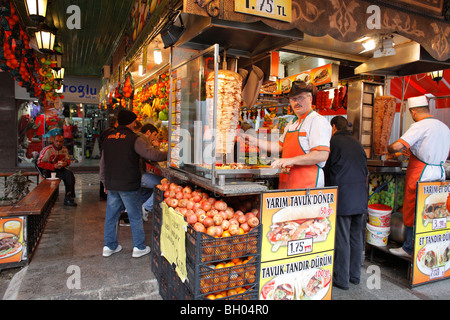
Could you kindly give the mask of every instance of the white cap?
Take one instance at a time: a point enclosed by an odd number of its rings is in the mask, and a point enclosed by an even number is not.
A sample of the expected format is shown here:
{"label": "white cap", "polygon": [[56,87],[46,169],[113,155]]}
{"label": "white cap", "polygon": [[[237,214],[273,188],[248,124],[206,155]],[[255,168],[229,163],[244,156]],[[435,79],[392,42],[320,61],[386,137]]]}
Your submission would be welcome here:
{"label": "white cap", "polygon": [[408,105],[409,109],[419,107],[428,107],[428,101],[426,96],[419,96],[417,97],[409,98],[408,101]]}

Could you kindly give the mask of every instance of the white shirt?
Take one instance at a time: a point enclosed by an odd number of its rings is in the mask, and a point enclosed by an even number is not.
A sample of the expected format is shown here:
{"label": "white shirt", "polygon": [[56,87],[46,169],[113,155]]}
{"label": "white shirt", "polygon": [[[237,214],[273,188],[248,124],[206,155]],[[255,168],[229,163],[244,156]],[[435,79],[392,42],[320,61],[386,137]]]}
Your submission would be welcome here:
{"label": "white shirt", "polygon": [[[296,117],[289,122],[286,126],[283,134],[280,138],[280,144],[283,146],[287,132],[299,131],[299,141],[306,155],[312,150],[322,150],[330,151],[330,142],[332,131],[331,125],[327,119],[314,111],[312,111],[302,120],[300,120]],[[325,165],[326,161],[316,164],[322,169]]]}
{"label": "white shirt", "polygon": [[420,181],[429,181],[445,179],[445,174],[442,165],[446,160],[449,154],[450,146],[450,130],[446,124],[432,117],[418,121],[412,124],[410,127],[400,139],[404,142],[403,144],[411,149],[410,150],[418,159],[427,164]]}

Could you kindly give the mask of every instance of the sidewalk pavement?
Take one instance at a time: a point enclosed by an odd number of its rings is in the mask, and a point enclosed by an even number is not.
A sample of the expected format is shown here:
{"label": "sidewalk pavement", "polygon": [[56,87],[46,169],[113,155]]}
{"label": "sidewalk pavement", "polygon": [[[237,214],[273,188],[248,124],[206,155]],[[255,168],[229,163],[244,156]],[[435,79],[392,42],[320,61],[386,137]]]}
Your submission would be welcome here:
{"label": "sidewalk pavement", "polygon": [[[103,227],[106,203],[98,201],[98,174],[77,174],[77,208],[63,206],[63,194],[59,197],[50,216],[43,235],[29,265],[24,268],[0,272],[0,296],[5,300],[161,300],[158,289],[158,284],[151,270],[151,254],[139,258],[132,258],[131,227],[120,227],[119,242],[124,247],[122,251],[106,258],[102,256],[103,240]],[[450,300],[450,279],[428,284],[411,289],[407,278],[408,262],[379,251],[374,252],[372,261],[365,259],[362,269],[361,283],[357,285],[351,284],[349,291],[332,287],[332,300]],[[147,245],[151,245],[151,219],[143,224],[147,235]],[[63,192],[63,185],[59,192]]]}

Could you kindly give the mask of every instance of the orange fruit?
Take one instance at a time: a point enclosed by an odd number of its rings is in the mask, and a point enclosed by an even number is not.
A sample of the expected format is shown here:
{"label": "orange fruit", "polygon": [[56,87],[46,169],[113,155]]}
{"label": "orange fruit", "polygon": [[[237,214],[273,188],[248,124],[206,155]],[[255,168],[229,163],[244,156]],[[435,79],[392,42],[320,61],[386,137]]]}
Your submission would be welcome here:
{"label": "orange fruit", "polygon": [[240,258],[234,258],[230,261],[236,264],[240,262],[241,261]]}
{"label": "orange fruit", "polygon": [[206,296],[207,299],[214,300],[216,299],[216,296],[214,294],[210,294]]}
{"label": "orange fruit", "polygon": [[231,262],[227,262],[225,265],[225,267],[232,267],[236,265],[234,263],[230,261]]}
{"label": "orange fruit", "polygon": [[227,296],[230,296],[238,294],[238,291],[235,289],[231,289],[227,291]]}

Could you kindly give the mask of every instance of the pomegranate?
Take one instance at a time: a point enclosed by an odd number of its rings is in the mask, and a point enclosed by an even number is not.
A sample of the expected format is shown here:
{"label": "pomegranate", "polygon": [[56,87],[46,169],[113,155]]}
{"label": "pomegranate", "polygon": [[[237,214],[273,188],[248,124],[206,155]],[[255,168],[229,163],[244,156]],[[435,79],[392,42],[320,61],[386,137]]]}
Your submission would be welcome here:
{"label": "pomegranate", "polygon": [[208,228],[214,225],[214,222],[212,218],[207,216],[203,221],[204,226],[207,228]]}
{"label": "pomegranate", "polygon": [[177,207],[178,206],[178,202],[180,202],[176,199],[170,198],[168,205],[173,208]]}
{"label": "pomegranate", "polygon": [[194,202],[190,200],[187,200],[186,203],[186,208],[190,210],[193,210],[194,208]]}
{"label": "pomegranate", "polygon": [[206,213],[202,213],[198,215],[197,214],[198,221],[203,224],[205,219],[207,218]]}
{"label": "pomegranate", "polygon": [[253,228],[259,225],[259,219],[257,217],[253,217],[248,220],[248,225],[252,228]]}
{"label": "pomegranate", "polygon": [[233,218],[234,214],[234,209],[230,207],[227,207],[227,209],[225,211],[227,215],[227,219],[229,219]]}
{"label": "pomegranate", "polygon": [[224,200],[219,200],[214,203],[215,210],[216,209],[220,211],[223,211],[227,209],[228,206],[227,206],[226,202],[222,201]]}
{"label": "pomegranate", "polygon": [[223,233],[223,228],[220,226],[216,226],[216,235],[217,237],[221,237]]}
{"label": "pomegranate", "polygon": [[184,198],[184,194],[182,192],[178,191],[177,190],[175,197],[177,200],[180,200]]}
{"label": "pomegranate", "polygon": [[196,222],[193,227],[195,231],[196,230],[198,232],[204,232],[204,233],[206,232],[206,228],[205,227],[202,223],[198,222]]}
{"label": "pomegranate", "polygon": [[249,212],[245,214],[245,216],[247,219],[247,220],[252,217],[253,217],[257,216],[252,212]]}
{"label": "pomegranate", "polygon": [[207,201],[203,201],[201,205],[201,208],[206,212],[208,212],[211,208],[211,203]]}
{"label": "pomegranate", "polygon": [[239,226],[234,224],[231,224],[228,230],[228,231],[232,236],[237,235],[239,234],[240,230],[239,231]]}
{"label": "pomegranate", "polygon": [[235,218],[230,219],[228,220],[230,224],[230,226],[233,225],[235,225],[239,227],[239,223],[237,219]]}
{"label": "pomegranate", "polygon": [[198,222],[197,217],[195,214],[190,214],[186,216],[186,220],[189,224],[193,225]]}
{"label": "pomegranate", "polygon": [[192,198],[191,196],[192,201],[196,203],[200,203],[202,199],[199,195],[192,195]]}
{"label": "pomegranate", "polygon": [[161,181],[161,184],[164,185],[169,185],[169,182],[167,178],[163,178]]}
{"label": "pomegranate", "polygon": [[206,232],[209,235],[213,237],[215,237],[217,234],[216,226],[209,226],[211,227],[207,227]]}
{"label": "pomegranate", "polygon": [[230,224],[229,220],[223,220],[222,225],[221,223],[221,227],[224,229],[222,230],[228,230],[228,229],[230,225]]}
{"label": "pomegranate", "polygon": [[179,199],[179,207],[184,208],[188,207],[187,206],[187,200],[183,198],[181,199]]}
{"label": "pomegranate", "polygon": [[243,224],[247,222],[247,219],[245,215],[241,215],[243,216],[239,216],[238,219],[237,219],[240,224]]}
{"label": "pomegranate", "polygon": [[191,194],[192,193],[192,189],[188,186],[187,186],[185,187],[184,187],[182,191],[183,193],[187,193]]}
{"label": "pomegranate", "polygon": [[242,224],[241,223],[240,228],[242,228],[245,233],[249,232],[250,231],[250,227],[247,222],[246,222]]}
{"label": "pomegranate", "polygon": [[213,217],[214,224],[217,226],[220,226],[224,220],[221,214],[215,214]]}

